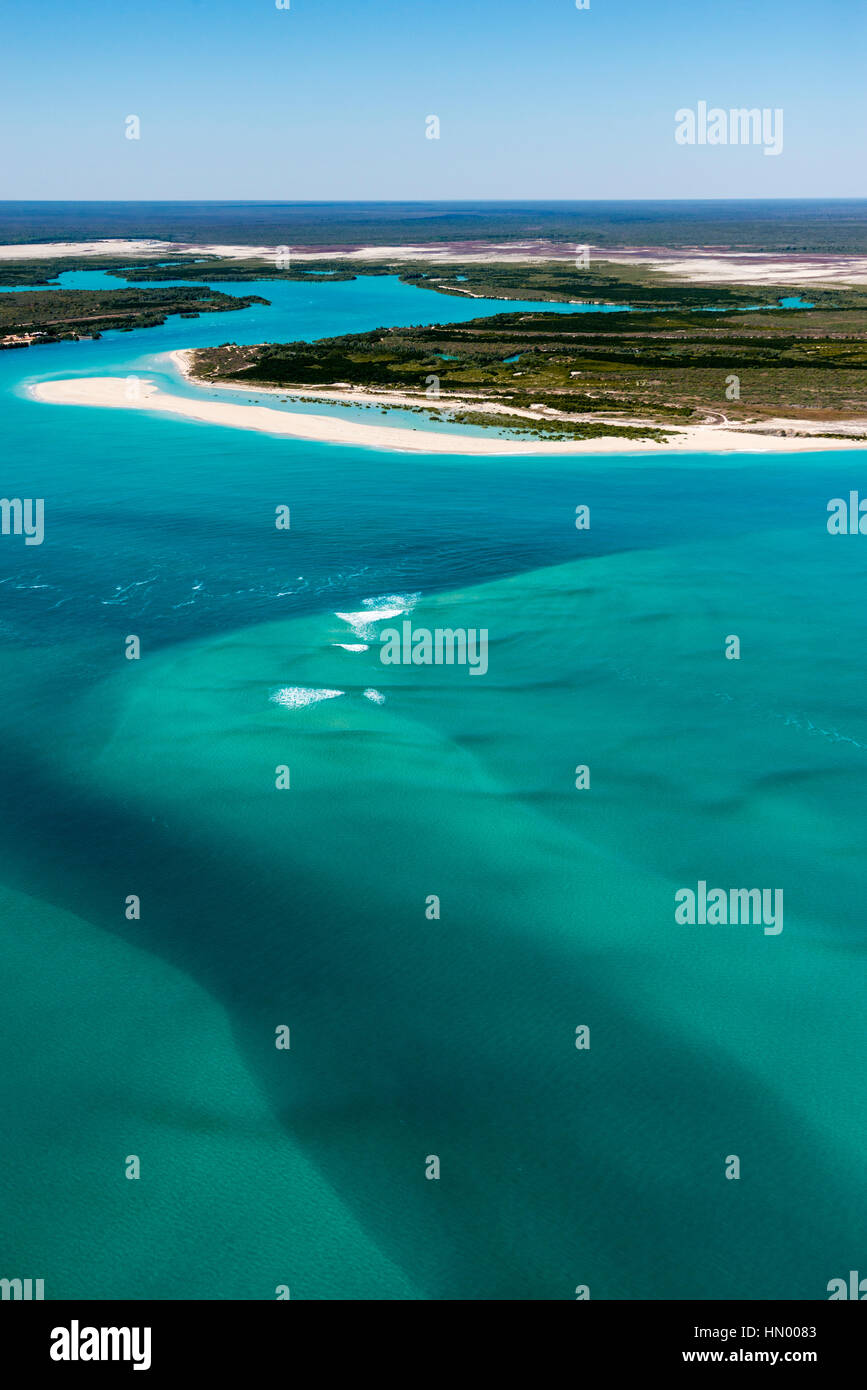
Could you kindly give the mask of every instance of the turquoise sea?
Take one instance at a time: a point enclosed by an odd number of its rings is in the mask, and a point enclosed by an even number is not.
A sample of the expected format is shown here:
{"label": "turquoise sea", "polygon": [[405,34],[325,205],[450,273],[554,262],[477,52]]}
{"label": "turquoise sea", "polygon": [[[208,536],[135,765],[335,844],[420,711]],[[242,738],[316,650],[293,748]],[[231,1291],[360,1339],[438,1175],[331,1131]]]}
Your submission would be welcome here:
{"label": "turquoise sea", "polygon": [[[865,538],[828,536],[826,502],[865,485],[865,454],[443,458],[305,443],[140,413],[35,404],[24,388],[42,378],[143,373],[184,392],[164,354],[175,347],[307,337],[503,312],[502,302],[443,297],[379,277],[340,283],[218,286],[273,303],[86,342],[0,353],[4,497],[45,498],[45,544],[0,536],[2,1112],[0,1139],[0,1276],[44,1278],[46,1298],[272,1299],[281,1284],[297,1299],[573,1299],[580,1284],[596,1299],[826,1299],[828,1281],[863,1266],[865,709]],[[385,665],[378,659],[383,610],[422,626],[487,628],[490,669]],[[675,891],[698,884],[784,889],[784,931],[675,923]],[[291,532],[274,529],[276,506],[291,507]],[[127,635],[141,637],[141,660],[124,659]],[[575,530],[576,505],[591,507],[590,530]],[[130,894],[141,897],[141,920],[125,920]],[[724,658],[729,635],[740,636],[741,660]],[[291,789],[274,788],[280,765],[291,767]],[[140,1157],[141,1179],[126,1180],[128,1155]],[[575,789],[577,766],[590,766],[590,788]],[[290,1050],[274,1047],[279,1026],[291,1028]]]}

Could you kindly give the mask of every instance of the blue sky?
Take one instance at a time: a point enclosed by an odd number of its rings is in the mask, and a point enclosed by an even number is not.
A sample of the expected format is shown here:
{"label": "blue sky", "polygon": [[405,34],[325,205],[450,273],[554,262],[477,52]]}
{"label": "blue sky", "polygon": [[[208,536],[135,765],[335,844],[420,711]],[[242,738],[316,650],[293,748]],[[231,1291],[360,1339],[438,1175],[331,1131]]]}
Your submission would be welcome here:
{"label": "blue sky", "polygon": [[[862,0],[719,0],[590,0],[590,9],[578,11],[573,0],[291,0],[290,10],[278,10],[273,0],[6,0],[1,14],[5,54],[0,102],[0,199],[483,199],[863,196],[867,121],[867,9]],[[777,158],[756,147],[676,145],[674,112],[702,100],[712,106],[784,108],[784,149]],[[125,139],[126,116],[140,116],[141,140]],[[439,116],[440,140],[425,139],[425,117]]]}

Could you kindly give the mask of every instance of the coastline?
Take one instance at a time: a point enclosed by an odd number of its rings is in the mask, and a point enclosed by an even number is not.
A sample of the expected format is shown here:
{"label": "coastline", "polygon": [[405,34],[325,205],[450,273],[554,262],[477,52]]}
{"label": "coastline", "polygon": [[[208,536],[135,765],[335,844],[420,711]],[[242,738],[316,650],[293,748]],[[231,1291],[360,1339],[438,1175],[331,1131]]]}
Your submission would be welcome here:
{"label": "coastline", "polygon": [[[806,430],[810,437],[788,437],[716,424],[703,424],[665,430],[668,437],[664,442],[601,436],[582,440],[514,440],[361,422],[268,407],[178,396],[160,390],[153,381],[137,377],[133,388],[129,377],[98,377],[45,381],[29,386],[29,396],[40,403],[157,411],[196,422],[248,429],[298,440],[424,454],[476,455],[633,454],[692,452],[732,453],[799,452],[818,450],[865,448],[865,440],[833,438]],[[216,389],[232,389],[261,394],[297,395],[353,405],[380,404],[380,400],[355,390],[318,393],[289,391],[279,387],[224,386],[212,383]],[[189,375],[189,350],[167,354],[188,381],[206,391],[208,386]],[[801,421],[769,421],[776,428],[804,427]],[[391,404],[416,403],[408,398],[385,397]],[[867,422],[851,422],[856,427],[867,433]],[[659,429],[654,422],[634,422]]]}

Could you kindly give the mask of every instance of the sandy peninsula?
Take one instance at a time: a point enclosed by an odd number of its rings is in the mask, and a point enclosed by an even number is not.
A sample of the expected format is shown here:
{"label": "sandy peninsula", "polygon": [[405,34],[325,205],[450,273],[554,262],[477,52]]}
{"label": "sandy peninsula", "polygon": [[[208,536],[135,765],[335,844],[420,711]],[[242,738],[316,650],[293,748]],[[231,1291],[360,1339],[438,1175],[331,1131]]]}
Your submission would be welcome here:
{"label": "sandy peninsula", "polygon": [[[701,424],[667,431],[665,443],[612,436],[575,441],[507,439],[367,422],[258,405],[176,395],[160,390],[152,380],[135,377],[98,377],[44,381],[30,386],[29,393],[36,401],[52,404],[144,410],[168,414],[196,422],[252,430],[293,439],[426,454],[474,455],[629,454],[684,452],[784,452],[866,447],[863,439],[830,438],[801,421],[771,420],[752,430],[726,423]],[[358,405],[360,392],[331,392],[326,399]],[[853,422],[847,428],[867,434],[867,421]],[[783,434],[783,430],[799,430],[801,437]],[[255,395],[263,394],[267,388],[255,388]]]}

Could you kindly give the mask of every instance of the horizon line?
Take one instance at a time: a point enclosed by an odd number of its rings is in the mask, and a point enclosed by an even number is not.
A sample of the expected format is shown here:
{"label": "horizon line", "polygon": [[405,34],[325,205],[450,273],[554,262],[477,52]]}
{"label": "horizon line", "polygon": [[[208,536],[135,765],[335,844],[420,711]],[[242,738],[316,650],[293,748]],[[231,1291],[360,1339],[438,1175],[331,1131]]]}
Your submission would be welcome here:
{"label": "horizon line", "polygon": [[564,199],[560,198],[499,198],[465,199],[372,198],[368,199],[314,198],[281,199],[267,198],[208,198],[204,199],[166,198],[0,198],[0,207],[19,204],[97,205],[106,203],[127,204],[173,203],[191,205],[229,204],[239,206],[467,206],[531,206],[535,205],[578,206],[589,204],[684,203],[710,205],[732,203],[825,203],[833,202],[867,203],[867,195],[825,195],[763,197],[679,198],[661,197]]}

